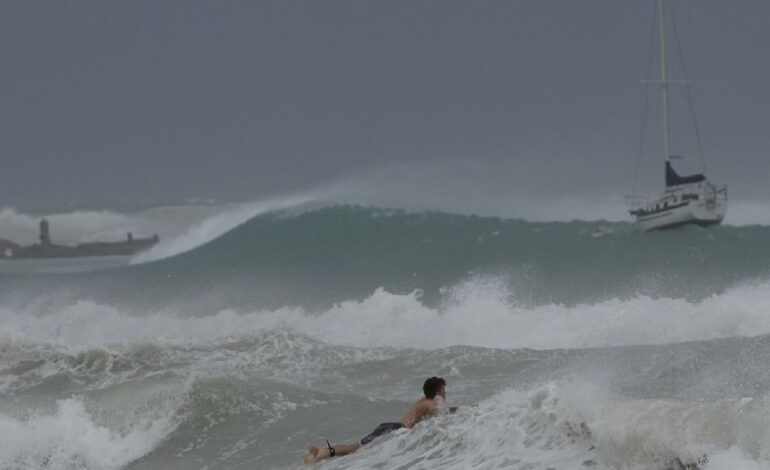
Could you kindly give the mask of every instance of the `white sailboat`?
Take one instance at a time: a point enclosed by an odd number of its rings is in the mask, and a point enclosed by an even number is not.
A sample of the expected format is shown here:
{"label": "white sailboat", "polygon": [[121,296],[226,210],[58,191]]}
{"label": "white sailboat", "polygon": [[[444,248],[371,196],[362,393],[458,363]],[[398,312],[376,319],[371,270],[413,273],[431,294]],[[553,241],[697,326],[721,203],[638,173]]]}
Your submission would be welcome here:
{"label": "white sailboat", "polygon": [[663,125],[665,157],[665,190],[658,198],[652,200],[634,195],[627,197],[629,212],[635,218],[641,229],[646,230],[666,229],[691,224],[705,226],[719,224],[724,218],[727,208],[727,193],[726,186],[717,187],[708,180],[704,173],[685,176],[680,176],[672,167],[671,134],[669,119],[669,87],[666,42],[666,0],[658,0],[658,14],[660,45],[661,93],[662,97]]}

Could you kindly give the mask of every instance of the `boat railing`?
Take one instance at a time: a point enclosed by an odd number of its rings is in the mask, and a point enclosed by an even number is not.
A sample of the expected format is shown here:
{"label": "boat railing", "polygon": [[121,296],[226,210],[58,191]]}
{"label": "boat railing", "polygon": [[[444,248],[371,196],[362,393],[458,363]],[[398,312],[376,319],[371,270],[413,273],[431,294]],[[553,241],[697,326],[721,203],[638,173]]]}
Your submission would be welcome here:
{"label": "boat railing", "polygon": [[727,189],[726,185],[725,185],[717,187],[718,186],[712,186],[716,199],[725,200],[727,199]]}
{"label": "boat railing", "polygon": [[679,187],[671,187],[666,189],[662,196],[655,198],[639,195],[628,195],[624,197],[629,211],[634,211],[648,207],[660,201],[684,201],[690,199],[697,199],[701,197],[709,203],[714,203],[717,201],[727,201],[727,190],[726,186],[716,186],[708,182],[703,186],[696,188],[690,185]]}
{"label": "boat railing", "polygon": [[704,197],[707,208],[712,209],[717,205],[717,201],[726,201],[727,197],[726,186],[717,187],[709,182],[704,189]]}

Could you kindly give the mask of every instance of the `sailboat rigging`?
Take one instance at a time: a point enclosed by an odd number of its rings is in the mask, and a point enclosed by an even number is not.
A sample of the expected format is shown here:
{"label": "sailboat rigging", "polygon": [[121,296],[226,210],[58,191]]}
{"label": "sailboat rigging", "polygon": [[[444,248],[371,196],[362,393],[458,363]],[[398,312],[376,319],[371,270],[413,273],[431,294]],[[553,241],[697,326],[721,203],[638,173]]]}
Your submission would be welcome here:
{"label": "sailboat rigging", "polygon": [[636,195],[626,196],[630,214],[634,216],[641,229],[646,230],[666,229],[691,224],[703,226],[719,224],[725,216],[727,207],[727,193],[726,186],[717,187],[707,179],[704,172],[692,175],[682,176],[677,173],[672,165],[672,159],[676,158],[672,153],[669,101],[669,88],[666,28],[666,10],[667,0],[658,0],[658,15],[660,51],[660,84],[662,104],[663,142],[665,161],[665,189],[657,199],[651,200]]}

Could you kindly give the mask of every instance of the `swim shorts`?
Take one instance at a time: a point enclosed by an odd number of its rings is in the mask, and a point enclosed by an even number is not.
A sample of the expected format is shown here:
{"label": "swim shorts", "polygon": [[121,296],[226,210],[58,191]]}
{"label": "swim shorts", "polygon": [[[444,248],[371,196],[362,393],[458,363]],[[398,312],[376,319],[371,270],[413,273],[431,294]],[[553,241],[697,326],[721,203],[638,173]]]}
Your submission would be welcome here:
{"label": "swim shorts", "polygon": [[369,443],[378,437],[389,433],[404,427],[400,422],[391,422],[387,423],[382,423],[377,426],[373,432],[361,439],[361,445],[365,445]]}

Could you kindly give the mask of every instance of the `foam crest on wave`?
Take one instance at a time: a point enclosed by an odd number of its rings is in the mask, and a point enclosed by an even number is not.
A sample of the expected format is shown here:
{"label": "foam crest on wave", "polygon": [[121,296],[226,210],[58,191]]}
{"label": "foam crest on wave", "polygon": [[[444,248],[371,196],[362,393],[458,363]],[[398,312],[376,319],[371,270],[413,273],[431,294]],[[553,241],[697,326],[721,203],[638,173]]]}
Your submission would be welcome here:
{"label": "foam crest on wave", "polygon": [[173,413],[159,416],[153,414],[145,416],[116,429],[97,423],[81,399],[71,398],[58,401],[56,411],[52,414],[37,413],[26,417],[15,417],[0,413],[0,434],[3,438],[0,442],[0,469],[15,469],[42,468],[53,470],[90,469],[108,470],[121,468],[130,462],[144,455],[161,442],[176,425],[172,417]]}
{"label": "foam crest on wave", "polygon": [[337,346],[331,347],[301,335],[297,335],[285,330],[271,330],[248,339],[224,339],[219,344],[191,346],[127,345],[109,345],[85,349],[71,346],[30,344],[0,345],[0,393],[19,393],[42,386],[59,389],[74,385],[91,389],[103,389],[129,381],[151,378],[161,373],[172,373],[180,376],[246,378],[256,376],[290,383],[329,382],[329,368],[390,359],[397,356],[398,351],[388,348],[365,349]]}
{"label": "foam crest on wave", "polygon": [[592,385],[574,384],[559,387],[549,384],[547,392],[541,392],[559,406],[555,410],[557,414],[567,413],[571,420],[580,420],[600,459],[613,467],[636,468],[663,467],[713,469],[738,468],[749,469],[767,468],[770,463],[770,447],[767,443],[770,426],[770,405],[766,397],[728,399],[711,402],[695,402],[653,399],[630,399],[603,391]]}
{"label": "foam crest on wave", "polygon": [[24,245],[38,243],[39,221],[45,217],[51,225],[51,235],[55,243],[74,244],[90,241],[105,241],[124,240],[128,232],[143,237],[158,233],[161,237],[161,242],[148,251],[139,254],[133,258],[132,263],[151,261],[183,253],[214,239],[256,216],[270,211],[281,210],[306,204],[318,198],[315,192],[248,203],[197,204],[155,207],[132,213],[124,213],[108,210],[78,210],[67,212],[33,215],[6,208],[0,210],[0,239],[5,238]]}
{"label": "foam crest on wave", "polygon": [[599,347],[650,344],[664,344],[738,336],[753,336],[770,333],[770,319],[764,314],[770,306],[766,285],[741,286],[697,302],[678,299],[638,296],[627,300],[615,299],[596,303],[571,306],[552,304],[531,307],[517,304],[502,282],[481,279],[464,283],[453,289],[441,308],[435,309],[424,306],[416,293],[399,296],[379,290],[362,302],[343,302],[316,318],[309,318],[294,326],[309,335],[336,344],[360,346],[388,346],[436,349],[456,345],[465,345],[496,348],[529,348],[542,349]]}
{"label": "foam crest on wave", "polygon": [[222,209],[221,211],[191,225],[181,233],[163,240],[146,252],[140,253],[133,258],[132,263],[139,263],[157,260],[183,253],[209,242],[258,215],[273,211],[282,210],[309,203],[315,199],[311,194],[294,196],[285,198],[239,204],[230,204]]}
{"label": "foam crest on wave", "polygon": [[248,313],[226,310],[205,317],[193,318],[162,312],[140,317],[126,314],[111,306],[88,301],[81,301],[47,312],[0,309],[0,320],[4,326],[0,334],[0,342],[69,345],[78,348],[127,343],[194,344],[228,341],[234,338],[249,338],[267,331],[285,329],[330,344],[344,346],[437,349],[455,345],[464,345],[495,348],[531,348],[540,349],[602,347],[647,344],[664,344],[738,336],[755,336],[770,333],[770,319],[765,314],[770,308],[766,284],[740,286],[698,302],[676,299],[641,296],[625,300],[615,299],[592,304],[525,306],[515,303],[501,281],[477,279],[463,283],[452,289],[441,306],[436,308],[423,305],[418,292],[401,295],[378,289],[366,299],[342,302],[323,312],[317,313],[289,307]]}
{"label": "foam crest on wave", "polygon": [[[596,347],[648,344],[664,344],[738,336],[753,336],[770,332],[770,321],[764,314],[770,306],[766,285],[741,286],[696,302],[679,299],[638,296],[627,300],[613,299],[596,303],[571,306],[550,304],[532,307],[517,304],[501,282],[482,280],[464,283],[453,290],[449,300],[438,310],[428,308],[419,303],[414,294],[390,300],[387,293],[380,291],[362,303],[344,303],[324,314],[313,329],[325,331],[318,336],[332,338],[335,343],[354,345],[387,345],[438,348],[459,344],[495,348],[531,348],[542,349]],[[336,331],[323,325],[336,325]]]}

